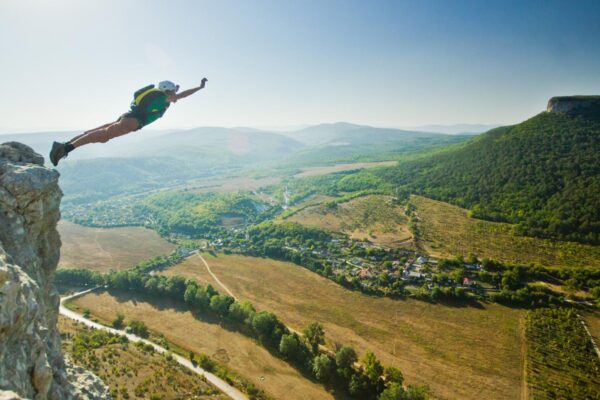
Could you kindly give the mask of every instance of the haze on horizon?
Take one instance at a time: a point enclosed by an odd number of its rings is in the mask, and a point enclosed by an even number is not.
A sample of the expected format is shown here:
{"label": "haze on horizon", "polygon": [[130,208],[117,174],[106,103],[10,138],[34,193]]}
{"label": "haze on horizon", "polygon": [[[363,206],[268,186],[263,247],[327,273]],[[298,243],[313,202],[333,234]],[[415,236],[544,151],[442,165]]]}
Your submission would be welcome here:
{"label": "haze on horizon", "polygon": [[505,124],[519,122],[543,110],[549,96],[600,93],[600,3],[595,1],[562,2],[558,1],[481,2],[405,1],[276,1],[272,0],[215,2],[195,1],[52,1],[10,0],[0,3],[0,43],[2,87],[0,133],[89,129],[110,121],[127,111],[133,90],[169,78],[185,88],[197,85],[204,76],[209,78],[207,89],[173,106],[151,129],[185,128],[199,126],[224,126],[283,127],[341,121],[377,126],[400,127],[451,124]]}

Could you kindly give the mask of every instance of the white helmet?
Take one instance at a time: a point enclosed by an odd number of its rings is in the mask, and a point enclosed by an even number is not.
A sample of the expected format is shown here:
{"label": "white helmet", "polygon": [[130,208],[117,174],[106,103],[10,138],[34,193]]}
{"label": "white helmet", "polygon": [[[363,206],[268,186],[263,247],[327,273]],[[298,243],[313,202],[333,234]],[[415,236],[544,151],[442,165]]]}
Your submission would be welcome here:
{"label": "white helmet", "polygon": [[164,80],[166,81],[161,81],[158,85],[158,89],[164,92],[168,91],[175,92],[179,89],[179,86],[170,81]]}

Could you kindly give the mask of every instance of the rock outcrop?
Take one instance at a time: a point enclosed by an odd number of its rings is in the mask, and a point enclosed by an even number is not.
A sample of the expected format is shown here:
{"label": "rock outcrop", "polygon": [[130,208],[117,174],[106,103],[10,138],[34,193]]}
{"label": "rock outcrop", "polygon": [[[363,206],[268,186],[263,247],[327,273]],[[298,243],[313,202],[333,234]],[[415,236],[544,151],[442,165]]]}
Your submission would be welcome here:
{"label": "rock outcrop", "polygon": [[59,257],[61,241],[56,226],[60,216],[59,207],[62,194],[58,186],[59,172],[43,167],[43,157],[21,143],[11,142],[0,145],[0,399],[26,398],[31,399],[42,399],[111,398],[108,389],[96,376],[80,368],[68,365],[60,351],[60,338],[57,327],[59,296],[52,282]]}
{"label": "rock outcrop", "polygon": [[547,107],[547,112],[558,113],[577,114],[583,112],[595,111],[600,110],[600,96],[562,96],[560,97],[552,97],[549,101]]}

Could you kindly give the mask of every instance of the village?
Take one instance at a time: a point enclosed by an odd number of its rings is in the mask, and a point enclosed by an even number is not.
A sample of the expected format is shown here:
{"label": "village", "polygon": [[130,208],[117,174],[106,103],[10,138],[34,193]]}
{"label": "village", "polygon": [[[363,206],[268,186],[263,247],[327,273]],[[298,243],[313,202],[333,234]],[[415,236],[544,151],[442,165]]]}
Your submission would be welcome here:
{"label": "village", "polygon": [[[368,293],[391,294],[398,294],[399,290],[406,294],[430,292],[436,287],[452,288],[475,295],[482,295],[486,292],[497,291],[498,287],[478,281],[479,274],[486,272],[479,262],[462,262],[454,261],[450,263],[412,250],[383,248],[366,241],[354,240],[340,234],[336,234],[328,241],[311,241],[304,243],[294,240],[284,240],[280,242],[274,239],[272,244],[281,243],[281,255],[274,258],[282,258],[313,269],[306,264],[323,266],[315,271],[345,286],[354,287]],[[234,228],[219,234],[212,234],[207,240],[201,241],[200,250],[230,253],[255,254],[260,246],[252,242],[245,228]],[[259,254],[265,256],[270,254]]]}

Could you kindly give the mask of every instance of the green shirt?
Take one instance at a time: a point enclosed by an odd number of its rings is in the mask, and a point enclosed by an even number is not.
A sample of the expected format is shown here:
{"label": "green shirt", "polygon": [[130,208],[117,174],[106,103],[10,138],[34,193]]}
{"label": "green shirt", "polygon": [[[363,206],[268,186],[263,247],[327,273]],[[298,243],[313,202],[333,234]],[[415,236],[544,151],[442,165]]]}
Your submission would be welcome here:
{"label": "green shirt", "polygon": [[161,118],[171,104],[167,101],[167,95],[161,92],[158,92],[158,95],[153,96],[151,95],[147,102],[144,98],[138,108],[140,112],[144,117],[144,125],[150,124],[159,118]]}

